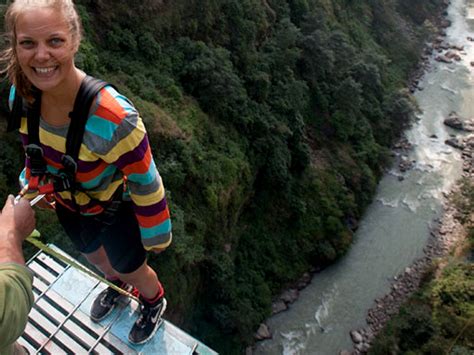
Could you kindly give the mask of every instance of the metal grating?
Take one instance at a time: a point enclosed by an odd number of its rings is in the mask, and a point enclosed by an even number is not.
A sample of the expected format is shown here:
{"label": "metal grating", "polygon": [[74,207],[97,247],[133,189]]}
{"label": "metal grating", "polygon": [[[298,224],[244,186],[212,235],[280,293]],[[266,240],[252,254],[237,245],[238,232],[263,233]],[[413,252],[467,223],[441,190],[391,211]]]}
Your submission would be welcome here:
{"label": "metal grating", "polygon": [[[88,315],[88,311],[93,300],[106,286],[100,282],[52,257],[40,251],[26,264],[34,272],[33,291],[35,298],[35,303],[29,315],[28,323],[19,343],[28,349],[31,354],[164,354],[188,354],[213,355],[217,353],[169,322],[164,321],[152,340],[142,346],[135,346],[127,342],[128,332],[137,316],[136,311],[138,307],[135,301],[125,300],[120,303],[108,318],[98,324],[91,321]],[[67,255],[54,245],[49,245],[57,251]]]}
{"label": "metal grating", "polygon": [[[108,328],[91,322],[86,314],[79,309],[93,290],[99,286],[100,282],[96,281],[95,284],[80,302],[74,305],[54,289],[55,283],[67,272],[70,266],[41,252],[26,264],[34,273],[33,291],[35,298],[35,303],[30,313],[28,324],[23,335],[18,342],[26,347],[30,353],[53,354],[79,354],[83,353],[100,354],[132,354],[137,352],[119,339],[107,332]],[[122,304],[122,308],[126,305]]]}

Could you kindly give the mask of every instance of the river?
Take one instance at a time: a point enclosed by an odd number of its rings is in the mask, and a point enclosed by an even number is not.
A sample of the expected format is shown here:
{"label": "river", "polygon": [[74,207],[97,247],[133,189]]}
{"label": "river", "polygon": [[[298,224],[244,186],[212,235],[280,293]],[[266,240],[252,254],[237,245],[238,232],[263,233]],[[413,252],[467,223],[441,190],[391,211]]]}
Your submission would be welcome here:
{"label": "river", "polygon": [[403,174],[404,180],[399,180],[400,173],[395,168],[384,176],[378,187],[374,201],[369,207],[361,221],[350,250],[340,261],[315,275],[310,285],[300,292],[300,297],[288,310],[270,318],[267,323],[273,334],[273,338],[257,344],[254,354],[303,354],[320,355],[338,354],[341,349],[353,349],[349,334],[350,330],[366,326],[366,316],[375,299],[389,292],[391,280],[422,254],[430,233],[430,227],[441,211],[441,197],[461,175],[461,160],[460,153],[443,142],[454,132],[442,123],[452,110],[464,117],[474,117],[474,102],[473,69],[469,63],[474,60],[474,42],[468,41],[467,36],[474,37],[474,0],[452,0],[448,10],[448,18],[453,23],[447,30],[446,42],[464,46],[462,61],[450,64],[440,63],[430,59],[431,68],[426,73],[420,83],[421,90],[416,92],[415,96],[423,113],[419,115],[419,120],[406,132],[406,136],[413,146],[408,159],[416,161],[414,168]]}

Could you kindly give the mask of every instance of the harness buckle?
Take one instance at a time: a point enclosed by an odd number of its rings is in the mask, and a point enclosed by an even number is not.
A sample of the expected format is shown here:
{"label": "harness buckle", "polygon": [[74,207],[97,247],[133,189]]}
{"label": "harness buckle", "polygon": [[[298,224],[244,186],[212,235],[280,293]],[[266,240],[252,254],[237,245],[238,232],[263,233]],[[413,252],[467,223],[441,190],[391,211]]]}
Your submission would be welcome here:
{"label": "harness buckle", "polygon": [[58,172],[58,174],[54,176],[54,181],[55,191],[59,192],[62,191],[69,190],[74,193],[75,189],[75,175],[77,171],[77,164],[75,160],[68,154],[64,154],[62,157],[61,162],[64,168]]}
{"label": "harness buckle", "polygon": [[68,190],[72,193],[75,191],[75,185],[71,176],[67,171],[62,170],[58,172],[58,174],[53,176],[53,181],[54,191],[56,192],[60,192]]}
{"label": "harness buckle", "polygon": [[75,174],[77,171],[77,165],[76,161],[69,155],[65,154],[62,157],[62,165],[64,166],[65,170],[71,174]]}
{"label": "harness buckle", "polygon": [[46,166],[43,157],[43,149],[39,145],[35,144],[28,144],[25,148],[26,156],[29,158],[31,166],[30,171],[32,176],[40,176],[46,174]]}

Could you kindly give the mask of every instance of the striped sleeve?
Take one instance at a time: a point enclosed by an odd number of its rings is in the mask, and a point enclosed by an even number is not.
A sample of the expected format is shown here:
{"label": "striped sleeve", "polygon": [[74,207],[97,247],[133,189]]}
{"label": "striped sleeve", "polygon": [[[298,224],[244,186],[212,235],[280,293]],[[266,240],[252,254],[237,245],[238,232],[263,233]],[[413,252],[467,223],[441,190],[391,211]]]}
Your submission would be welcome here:
{"label": "striped sleeve", "polygon": [[[146,131],[141,118],[131,103],[123,97],[117,96],[112,98],[108,96],[108,91],[103,91],[100,100],[109,100],[113,102],[101,102],[94,116],[100,119],[100,128],[96,132],[105,140],[111,141],[109,147],[102,157],[103,160],[117,167],[127,178],[127,182],[135,213],[139,224],[143,244],[146,250],[157,248],[166,248],[171,242],[171,224],[169,210],[166,200],[164,187],[153,158]],[[106,110],[102,107],[109,107],[113,110]]]}

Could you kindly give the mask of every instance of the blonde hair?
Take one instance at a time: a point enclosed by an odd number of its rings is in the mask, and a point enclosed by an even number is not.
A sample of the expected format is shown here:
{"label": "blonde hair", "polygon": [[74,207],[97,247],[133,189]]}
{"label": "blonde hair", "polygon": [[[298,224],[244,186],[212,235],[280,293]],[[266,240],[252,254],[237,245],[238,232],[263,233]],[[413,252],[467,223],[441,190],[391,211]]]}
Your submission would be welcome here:
{"label": "blonde hair", "polygon": [[36,8],[51,8],[57,10],[64,18],[69,27],[69,30],[72,37],[75,48],[79,48],[82,37],[82,25],[76,8],[72,0],[16,0],[9,5],[5,15],[6,48],[1,52],[0,59],[3,65],[0,73],[4,74],[6,73],[9,80],[15,86],[18,93],[27,99],[32,100],[32,85],[23,72],[18,62],[15,46],[16,46],[16,24],[19,16],[28,10]]}

